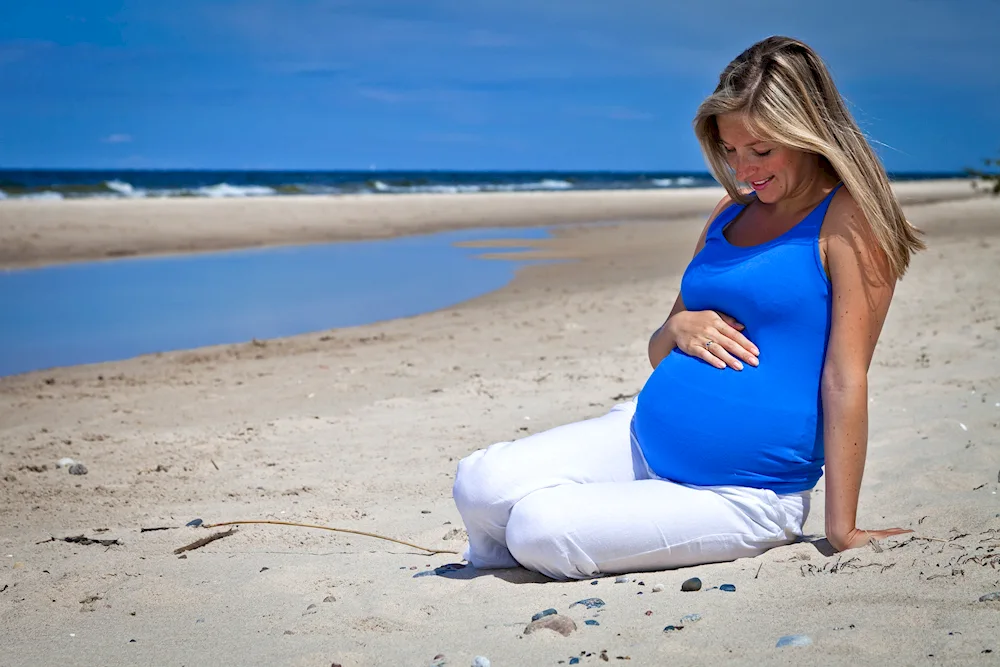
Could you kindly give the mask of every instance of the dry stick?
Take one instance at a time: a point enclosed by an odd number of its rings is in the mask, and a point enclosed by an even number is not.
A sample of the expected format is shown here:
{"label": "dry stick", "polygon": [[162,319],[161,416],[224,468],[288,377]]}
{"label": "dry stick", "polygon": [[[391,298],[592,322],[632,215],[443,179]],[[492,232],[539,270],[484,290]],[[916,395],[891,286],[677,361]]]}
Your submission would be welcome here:
{"label": "dry stick", "polygon": [[336,532],[341,532],[365,536],[388,541],[425,551],[431,554],[457,554],[460,552],[448,550],[433,549],[388,537],[368,532],[310,524],[269,520],[252,520],[248,521],[235,521],[211,524],[204,524],[203,527],[207,528],[211,528],[234,525],[251,524],[267,524],[302,527],[318,529]]}
{"label": "dry stick", "polygon": [[238,531],[231,529],[228,531],[214,534],[204,538],[202,538],[190,544],[178,548],[174,550],[174,554],[180,554],[184,552],[200,548],[214,541],[230,535]]}

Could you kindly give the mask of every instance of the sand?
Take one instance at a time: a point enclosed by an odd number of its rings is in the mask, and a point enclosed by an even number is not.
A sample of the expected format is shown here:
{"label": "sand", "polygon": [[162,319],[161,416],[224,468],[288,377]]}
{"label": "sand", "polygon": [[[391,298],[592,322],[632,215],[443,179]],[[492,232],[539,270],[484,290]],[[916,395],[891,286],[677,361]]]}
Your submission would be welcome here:
{"label": "sand", "polygon": [[[243,525],[237,533],[180,557],[172,551],[214,531],[182,527],[194,517],[209,522],[256,519],[303,521],[379,533],[434,548],[461,550],[462,525],[449,494],[457,460],[477,448],[597,414],[638,391],[649,372],[645,339],[667,313],[711,200],[694,216],[664,193],[635,194],[635,209],[659,209],[663,215],[611,225],[566,225],[538,251],[578,261],[527,267],[506,288],[450,309],[400,320],[279,340],[186,351],[0,379],[0,618],[3,665],[135,665],[430,665],[439,653],[454,667],[486,655],[494,665],[556,665],[584,652],[580,662],[633,664],[990,664],[1000,657],[1000,602],[978,602],[979,596],[1000,590],[1000,298],[1000,200],[912,187],[906,212],[927,234],[930,250],[919,255],[898,290],[870,373],[871,437],[859,522],[865,527],[911,526],[917,533],[872,548],[831,555],[821,542],[823,485],[816,488],[808,541],[772,550],[760,558],[633,576],[628,583],[552,582],[523,570],[426,574],[458,559],[361,536],[275,526]],[[281,203],[286,218],[266,219],[276,202],[169,202],[41,202],[0,208],[7,265],[97,257],[120,241],[119,229],[158,243],[130,246],[137,252],[178,252],[198,238],[216,238],[227,248],[282,239],[302,243],[332,234],[312,200]],[[561,196],[569,210],[577,201],[566,194],[545,196],[539,211],[520,198],[466,201],[480,224],[537,224],[565,220],[552,212]],[[424,219],[395,200],[365,204],[380,222],[408,218],[395,232],[431,230],[460,206],[456,197],[426,198]],[[522,635],[531,615],[550,606],[574,618],[579,628],[567,638],[548,632]],[[737,592],[680,593],[680,583],[693,575],[710,587],[733,583]],[[607,602],[595,627],[583,624],[596,613],[569,604],[593,595]],[[275,231],[315,214],[317,238]],[[74,477],[53,464],[66,456],[85,462],[90,474]],[[612,193],[605,208],[625,221],[629,193]],[[108,547],[45,540],[79,535],[122,542]],[[808,634],[812,646],[777,649],[779,636]],[[703,620],[666,636],[662,629],[692,612]],[[8,250],[12,238],[33,249],[23,257]],[[237,211],[255,211],[252,224],[230,217]],[[37,222],[39,237],[28,241],[21,232]]]}
{"label": "sand", "polygon": [[[718,187],[675,190],[488,193],[448,195],[374,195],[231,198],[113,199],[81,199],[60,201],[0,200],[0,268],[34,266],[51,263],[101,259],[137,255],[198,252],[251,247],[367,239],[477,227],[518,227],[565,223],[676,220],[710,211],[722,195]],[[971,198],[977,196],[966,180],[949,180],[918,183],[904,182],[896,186],[900,201],[910,203]]]}

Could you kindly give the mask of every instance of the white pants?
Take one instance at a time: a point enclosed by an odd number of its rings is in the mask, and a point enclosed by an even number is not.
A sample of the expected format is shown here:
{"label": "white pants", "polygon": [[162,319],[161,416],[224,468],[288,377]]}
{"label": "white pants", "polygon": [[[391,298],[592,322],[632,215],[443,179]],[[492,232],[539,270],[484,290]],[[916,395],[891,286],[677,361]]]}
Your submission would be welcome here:
{"label": "white pants", "polygon": [[661,570],[759,555],[770,548],[792,542],[800,536],[809,508],[810,492],[778,495],[769,490],[734,486],[697,487],[664,480],[651,473],[629,431],[636,405],[634,401],[617,405],[605,416],[561,426],[512,442],[501,442],[473,453],[460,461],[452,495],[469,533],[469,544],[463,558],[476,568],[508,568],[520,565],[555,579],[579,579],[618,573]]}

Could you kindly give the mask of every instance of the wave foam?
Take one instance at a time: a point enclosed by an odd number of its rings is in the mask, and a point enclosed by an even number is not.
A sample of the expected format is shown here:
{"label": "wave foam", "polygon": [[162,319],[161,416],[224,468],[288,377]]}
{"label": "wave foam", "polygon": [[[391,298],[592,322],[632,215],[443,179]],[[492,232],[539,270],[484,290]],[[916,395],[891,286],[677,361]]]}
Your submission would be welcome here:
{"label": "wave foam", "polygon": [[227,183],[221,183],[213,185],[201,187],[190,191],[193,193],[208,197],[242,197],[274,195],[277,192],[272,188],[264,186],[249,185],[243,186],[234,186]]}
{"label": "wave foam", "polygon": [[109,190],[125,197],[140,197],[145,195],[145,190],[136,190],[133,185],[127,182],[118,180],[110,180],[104,182],[104,186]]}

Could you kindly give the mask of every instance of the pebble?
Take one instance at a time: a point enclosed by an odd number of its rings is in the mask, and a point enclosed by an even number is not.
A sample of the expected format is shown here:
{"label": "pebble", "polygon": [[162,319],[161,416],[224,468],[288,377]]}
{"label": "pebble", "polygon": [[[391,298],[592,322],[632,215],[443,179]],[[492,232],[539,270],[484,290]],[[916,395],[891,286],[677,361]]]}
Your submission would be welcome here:
{"label": "pebble", "polygon": [[664,589],[664,585],[662,584],[654,584],[652,588],[652,592],[662,592]]}
{"label": "pebble", "polygon": [[56,464],[56,468],[61,468],[71,466],[76,463],[72,458],[64,457],[59,460]]}
{"label": "pebble", "polygon": [[557,614],[556,609],[552,608],[547,609],[535,614],[530,618],[532,622],[536,621],[549,615]]}
{"label": "pebble", "polygon": [[724,584],[719,587],[719,590],[726,592],[734,592],[737,590],[736,589],[735,585],[731,584]]}
{"label": "pebble", "polygon": [[585,625],[592,626],[598,626],[600,625],[598,621],[592,619],[588,619],[584,621]]}
{"label": "pebble", "polygon": [[571,608],[577,605],[582,605],[588,609],[599,608],[604,606],[605,602],[599,598],[587,598],[576,602],[570,605]]}
{"label": "pebble", "polygon": [[336,598],[332,595],[328,595],[330,596],[326,596],[323,600],[324,603],[328,603],[335,602]]}
{"label": "pebble", "polygon": [[472,667],[492,667],[489,659],[485,657],[481,656],[476,656],[473,660]]}
{"label": "pebble", "polygon": [[595,580],[591,582],[590,581],[591,585],[598,585],[598,581],[596,580]]}
{"label": "pebble", "polygon": [[683,616],[680,620],[680,625],[686,625],[696,623],[702,619],[701,615],[697,613],[694,613]]}
{"label": "pebble", "polygon": [[700,590],[702,586],[702,582],[699,578],[695,577],[687,580],[682,583],[681,587],[681,591],[688,592],[692,592]]}
{"label": "pebble", "polygon": [[569,665],[579,664],[580,661],[578,657],[571,657],[569,661]]}
{"label": "pebble", "polygon": [[68,472],[72,475],[84,475],[88,474],[88,469],[84,464],[80,463],[73,463],[69,468]]}
{"label": "pebble", "polygon": [[684,626],[683,626],[668,625],[664,627],[663,632],[665,633],[677,631],[682,630]]}
{"label": "pebble", "polygon": [[202,525],[203,521],[202,519],[198,518],[192,520],[185,525],[188,527],[198,527]]}
{"label": "pebble", "polygon": [[629,579],[629,577],[625,576],[617,576],[615,580],[616,585],[617,584],[622,583],[628,583]]}
{"label": "pebble", "polygon": [[995,592],[983,595],[979,599],[980,602],[995,601],[1000,601],[1000,591]]}
{"label": "pebble", "polygon": [[525,627],[524,634],[531,634],[542,629],[548,629],[558,633],[564,636],[568,636],[577,629],[575,621],[571,618],[558,614],[548,615],[530,623]]}
{"label": "pebble", "polygon": [[777,642],[776,647],[779,648],[789,646],[799,647],[808,646],[813,643],[810,637],[803,635],[788,635],[780,638]]}
{"label": "pebble", "polygon": [[438,654],[433,657],[431,664],[431,667],[443,667],[446,663],[446,657],[442,654]]}

